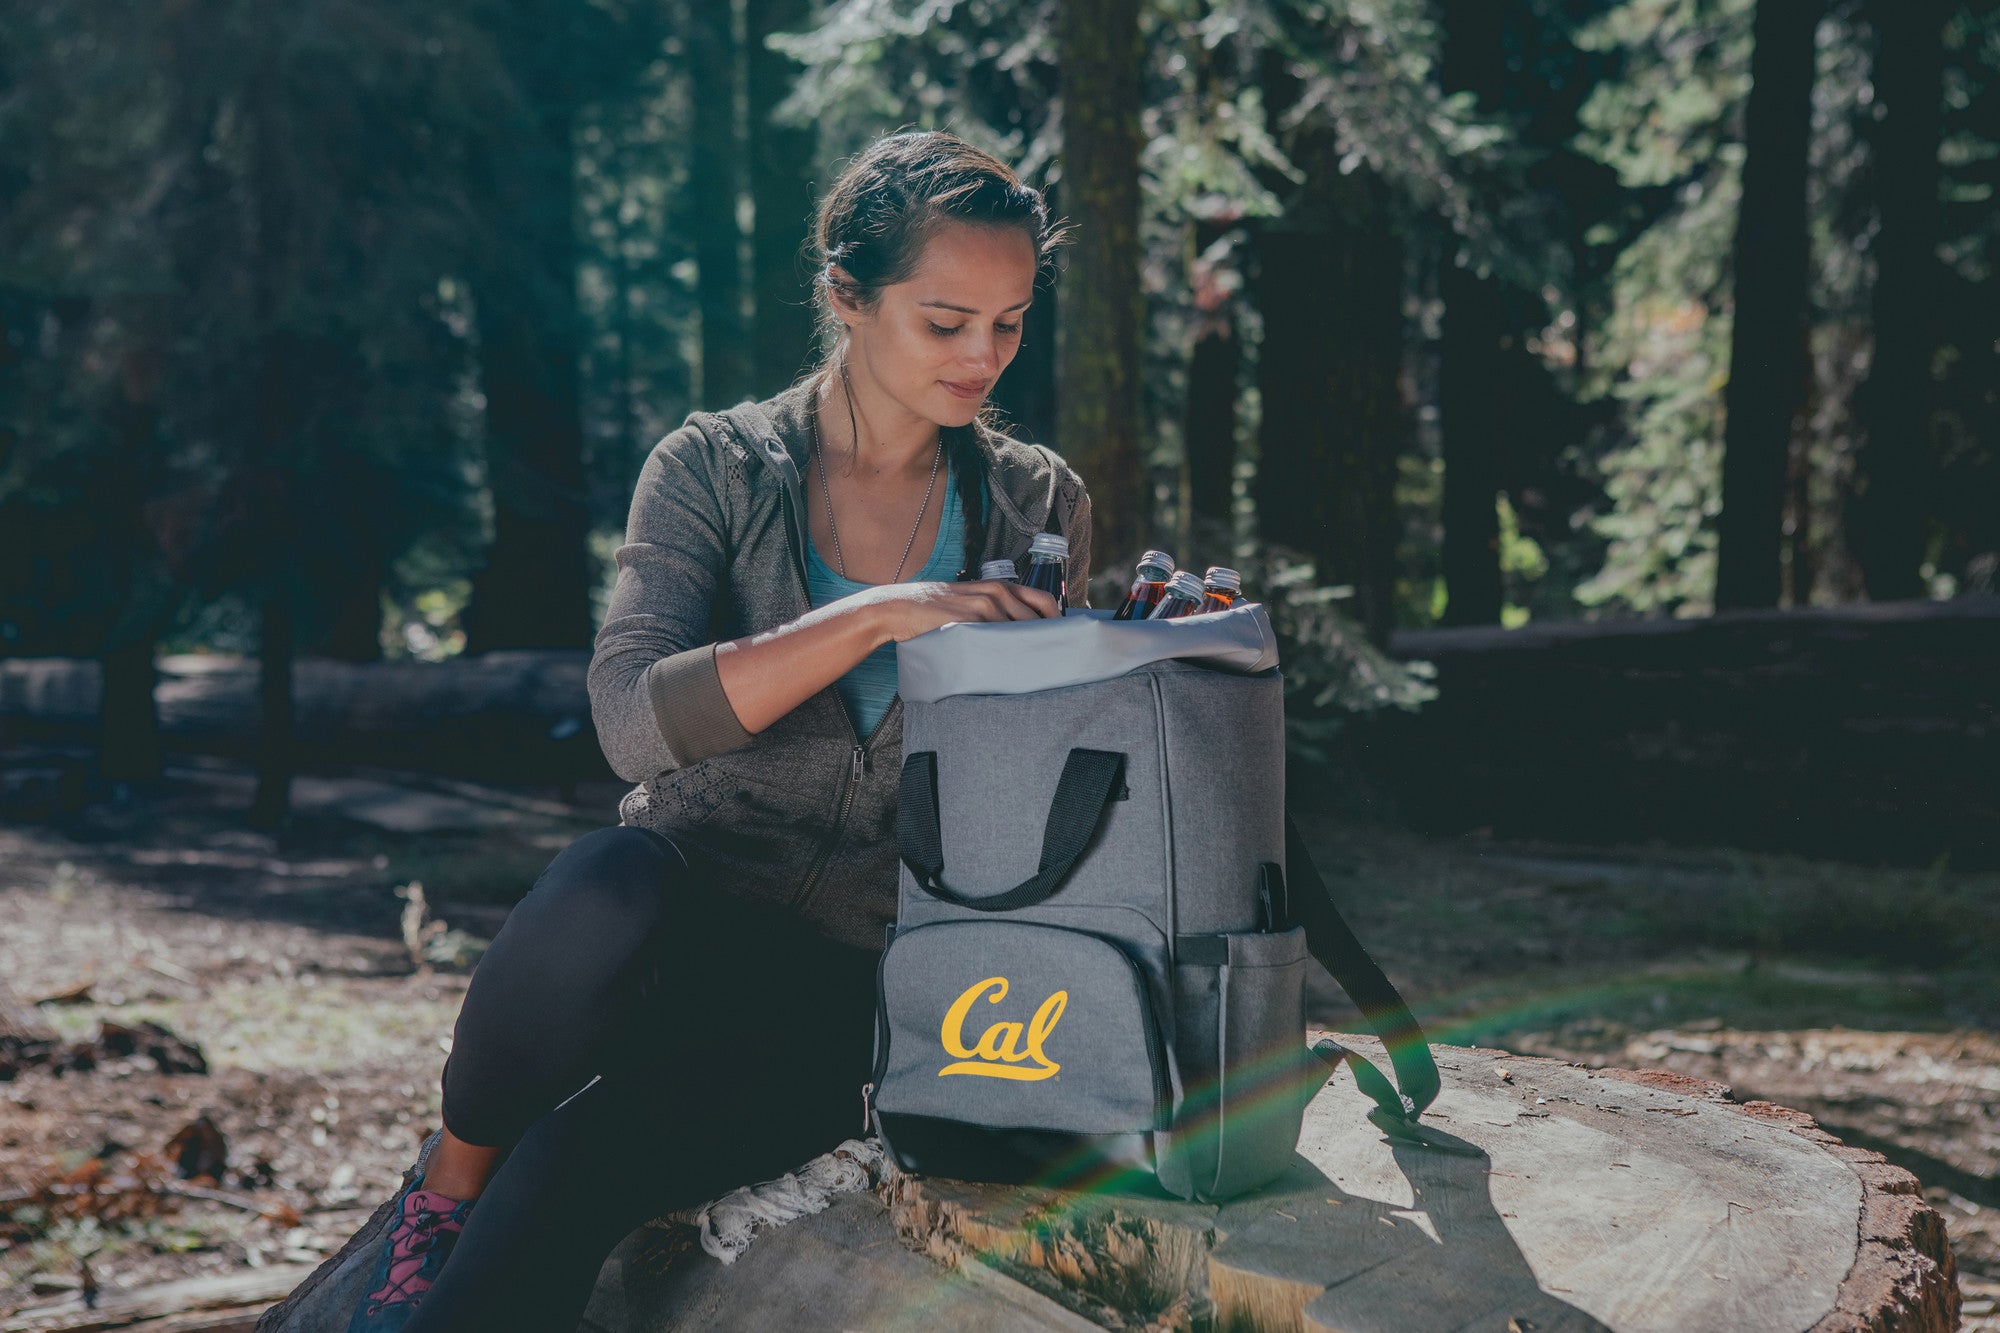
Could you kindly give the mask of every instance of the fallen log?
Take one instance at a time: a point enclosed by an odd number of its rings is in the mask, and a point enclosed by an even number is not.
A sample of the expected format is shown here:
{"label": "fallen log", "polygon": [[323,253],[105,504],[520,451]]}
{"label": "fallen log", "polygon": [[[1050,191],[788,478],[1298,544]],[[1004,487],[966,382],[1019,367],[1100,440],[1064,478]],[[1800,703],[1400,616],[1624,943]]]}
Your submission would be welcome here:
{"label": "fallen log", "polygon": [[110,1330],[125,1330],[129,1333],[249,1333],[259,1315],[294,1288],[314,1268],[313,1264],[270,1266],[248,1271],[169,1282],[125,1292],[105,1293],[92,1307],[80,1298],[23,1310],[0,1321],[0,1333],[99,1333]]}
{"label": "fallen log", "polygon": [[1725,615],[1700,619],[1561,623],[1405,631],[1392,636],[1392,653],[1434,665],[1439,697],[1414,714],[1385,709],[1342,734],[1341,753],[1393,797],[1403,817],[1438,831],[1489,828],[1499,836],[1593,842],[1667,840],[1793,852],[1819,857],[1928,864],[1947,852],[1954,868],[2000,866],[2000,766],[1992,762],[1993,737],[2000,733],[2000,675],[1989,668],[2000,648],[2000,595]]}
{"label": "fallen log", "polygon": [[[589,653],[578,651],[522,650],[486,653],[438,663],[403,661],[360,664],[304,657],[294,665],[294,755],[300,765],[369,764],[479,778],[549,782],[591,781],[611,777],[595,739],[585,681]],[[172,748],[239,757],[254,754],[260,723],[256,659],[219,655],[159,658],[155,698],[162,733]],[[0,659],[0,740],[94,742],[102,685],[99,664],[83,658]]]}
{"label": "fallen log", "polygon": [[[1798,1113],[1764,1103],[1735,1104],[1722,1086],[1671,1074],[1600,1071],[1484,1050],[1437,1047],[1445,1089],[1428,1118],[1449,1151],[1391,1145],[1363,1119],[1367,1104],[1344,1076],[1325,1087],[1311,1105],[1292,1173],[1272,1188],[1222,1206],[892,1175],[874,1196],[852,1196],[825,1213],[766,1233],[729,1269],[703,1254],[690,1235],[639,1233],[608,1262],[587,1327],[597,1333],[788,1327],[1085,1328],[1324,1332],[1364,1329],[1652,1329],[1951,1330],[1960,1301],[1941,1217],[1923,1202],[1914,1178],[1874,1153],[1845,1146]],[[938,1262],[915,1269],[904,1245]]]}

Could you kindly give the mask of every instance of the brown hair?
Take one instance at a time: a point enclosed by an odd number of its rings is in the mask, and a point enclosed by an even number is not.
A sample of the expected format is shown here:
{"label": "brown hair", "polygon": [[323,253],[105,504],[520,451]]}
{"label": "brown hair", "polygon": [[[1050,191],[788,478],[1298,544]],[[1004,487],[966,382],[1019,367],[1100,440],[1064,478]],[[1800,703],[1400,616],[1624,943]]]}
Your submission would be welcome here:
{"label": "brown hair", "polygon": [[[1038,288],[1054,281],[1056,254],[1068,230],[1052,220],[1043,196],[998,159],[945,131],[906,131],[882,137],[849,162],[820,202],[808,252],[821,293],[819,324],[829,342],[840,326],[827,297],[836,290],[865,309],[878,299],[882,288],[907,280],[920,262],[926,242],[947,222],[1023,229],[1034,243]],[[965,517],[964,578],[976,577],[985,540],[985,476],[977,433],[996,429],[988,408],[970,426],[941,429]],[[831,353],[812,374],[815,379],[834,373]]]}

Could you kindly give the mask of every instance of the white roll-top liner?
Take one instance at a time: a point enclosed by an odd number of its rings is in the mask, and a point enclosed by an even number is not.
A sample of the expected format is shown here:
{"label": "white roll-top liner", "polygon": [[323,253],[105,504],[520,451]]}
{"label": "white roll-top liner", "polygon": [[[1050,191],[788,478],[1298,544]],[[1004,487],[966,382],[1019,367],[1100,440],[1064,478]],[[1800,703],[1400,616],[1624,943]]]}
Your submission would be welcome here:
{"label": "white roll-top liner", "polygon": [[950,624],[898,644],[899,692],[906,703],[931,703],[950,696],[1027,693],[1106,680],[1158,661],[1183,660],[1246,675],[1273,669],[1279,661],[1275,634],[1262,604],[1244,603],[1225,611],[1157,621],[1114,621],[1110,610],[1070,609],[1062,619]]}

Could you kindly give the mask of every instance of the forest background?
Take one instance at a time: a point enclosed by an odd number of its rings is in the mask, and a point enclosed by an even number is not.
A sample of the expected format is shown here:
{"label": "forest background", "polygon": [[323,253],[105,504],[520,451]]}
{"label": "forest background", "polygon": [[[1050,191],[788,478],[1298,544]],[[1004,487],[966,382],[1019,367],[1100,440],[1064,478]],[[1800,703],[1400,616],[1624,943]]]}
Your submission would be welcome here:
{"label": "forest background", "polygon": [[[1017,164],[1079,228],[1065,278],[1032,309],[1022,353],[995,394],[1022,434],[1064,451],[1092,486],[1107,580],[1145,544],[1238,564],[1298,636],[1335,645],[1310,697],[1363,705],[1421,699],[1424,684],[1367,656],[1394,628],[1647,617],[1991,592],[2000,560],[2000,209],[2000,13],[1958,0],[1143,0],[732,0],[238,4],[85,1],[7,6],[0,46],[0,653],[103,661],[108,774],[157,772],[150,689],[160,652],[259,652],[278,687],[294,653],[355,661],[588,645],[639,461],[687,412],[777,392],[816,356],[802,246],[816,191],[860,145],[896,126],[948,126]],[[283,733],[284,691],[267,695],[267,728]]]}
{"label": "forest background", "polygon": [[[902,126],[949,127],[1018,165],[1077,233],[995,397],[1021,435],[1061,449],[1095,496],[1100,601],[1118,594],[1143,546],[1238,567],[1281,630],[1299,822],[1350,917],[1436,1039],[1694,1074],[1796,1107],[1914,1171],[1950,1226],[1973,1328],[2000,1326],[2000,678],[2000,7],[1987,0],[295,0],[17,0],[0,7],[0,1195],[0,1315],[18,1299],[312,1261],[336,1249],[436,1119],[436,1075],[469,967],[556,849],[607,820],[619,796],[591,734],[580,680],[640,461],[689,412],[776,393],[816,357],[803,244],[817,191],[867,141]],[[102,1216],[58,1204],[82,1178],[132,1184]],[[254,1196],[258,1210],[173,1196],[175,1172]],[[1315,1018],[1356,1018],[1322,982]]]}

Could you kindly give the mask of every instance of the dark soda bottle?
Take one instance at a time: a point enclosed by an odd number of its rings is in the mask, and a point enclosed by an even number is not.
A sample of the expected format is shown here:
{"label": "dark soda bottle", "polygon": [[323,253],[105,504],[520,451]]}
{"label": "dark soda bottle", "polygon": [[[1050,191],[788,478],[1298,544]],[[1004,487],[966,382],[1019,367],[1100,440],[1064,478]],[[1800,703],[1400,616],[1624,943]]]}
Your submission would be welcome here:
{"label": "dark soda bottle", "polygon": [[1162,599],[1149,614],[1148,619],[1172,619],[1197,613],[1201,610],[1206,594],[1201,580],[1188,571],[1179,571],[1167,582]]}
{"label": "dark soda bottle", "polygon": [[1163,595],[1166,582],[1175,572],[1176,566],[1172,556],[1157,550],[1148,550],[1139,560],[1134,581],[1125,600],[1113,618],[1120,621],[1146,619]]}
{"label": "dark soda bottle", "polygon": [[1020,576],[1013,561],[1009,560],[995,560],[983,562],[978,578],[982,581],[1005,581],[1020,582]]}
{"label": "dark soda bottle", "polygon": [[1216,566],[1208,569],[1204,578],[1205,599],[1202,608],[1203,612],[1228,610],[1241,598],[1241,578],[1237,571],[1226,567]]}
{"label": "dark soda bottle", "polygon": [[1028,570],[1022,581],[1023,586],[1042,590],[1057,599],[1060,608],[1067,610],[1065,586],[1068,551],[1067,539],[1059,534],[1041,533],[1031,539]]}

